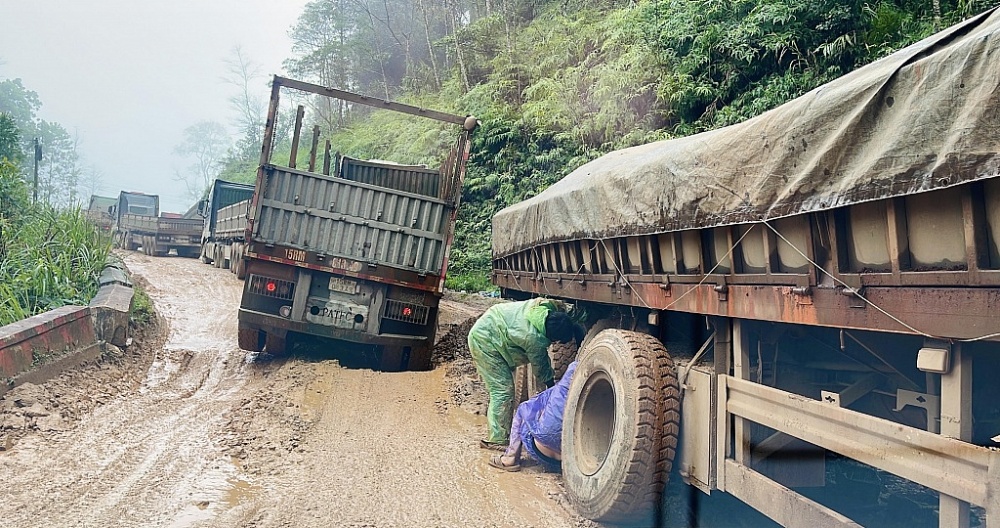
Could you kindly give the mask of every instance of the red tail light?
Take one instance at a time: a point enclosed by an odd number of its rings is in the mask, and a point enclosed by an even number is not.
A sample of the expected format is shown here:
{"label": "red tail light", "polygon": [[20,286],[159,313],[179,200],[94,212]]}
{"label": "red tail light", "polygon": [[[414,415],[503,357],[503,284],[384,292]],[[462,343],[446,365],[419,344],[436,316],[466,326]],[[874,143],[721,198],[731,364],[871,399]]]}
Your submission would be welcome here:
{"label": "red tail light", "polygon": [[410,307],[406,306],[408,307],[404,307],[402,311],[402,315],[408,317],[412,315],[413,311]]}
{"label": "red tail light", "polygon": [[268,281],[265,286],[266,290],[270,293],[274,293],[276,291],[277,287],[276,283],[272,281]]}

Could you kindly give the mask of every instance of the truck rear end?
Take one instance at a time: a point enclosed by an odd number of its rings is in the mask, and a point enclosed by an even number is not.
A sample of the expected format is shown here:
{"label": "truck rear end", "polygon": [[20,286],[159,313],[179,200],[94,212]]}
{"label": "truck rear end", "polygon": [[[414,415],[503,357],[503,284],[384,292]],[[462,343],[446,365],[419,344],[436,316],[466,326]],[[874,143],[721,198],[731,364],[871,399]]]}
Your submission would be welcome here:
{"label": "truck rear end", "polygon": [[144,237],[156,232],[156,219],[159,214],[159,204],[158,195],[151,195],[135,192],[121,191],[116,202],[109,211],[113,221],[113,236],[116,247],[135,251],[143,245]]}
{"label": "truck rear end", "polygon": [[[359,345],[361,351],[374,353],[382,370],[429,369],[438,307],[443,288],[471,133],[475,120],[372,99],[277,77],[274,83],[261,163],[249,213],[246,254],[247,275],[239,315],[239,341],[242,349],[282,352],[289,332],[331,338]],[[318,129],[314,129],[307,168],[296,168],[296,155],[303,117],[302,106],[297,114],[291,157],[287,167],[272,164],[269,154],[281,87],[430,117],[463,126],[456,144],[439,169],[333,156],[327,141],[321,169],[317,164]]]}
{"label": "truck rear end", "polygon": [[238,272],[242,267],[241,251],[245,245],[245,237],[247,222],[247,214],[251,197],[254,191],[254,185],[229,182],[217,179],[214,183],[203,213],[205,219],[201,236],[201,244],[200,257],[202,261],[226,269],[230,269],[242,279],[244,277]]}
{"label": "truck rear end", "polygon": [[203,218],[166,218],[162,217],[156,219],[155,232],[147,236],[144,246],[146,254],[157,256],[167,256],[172,249],[181,257],[195,258],[199,255]]}

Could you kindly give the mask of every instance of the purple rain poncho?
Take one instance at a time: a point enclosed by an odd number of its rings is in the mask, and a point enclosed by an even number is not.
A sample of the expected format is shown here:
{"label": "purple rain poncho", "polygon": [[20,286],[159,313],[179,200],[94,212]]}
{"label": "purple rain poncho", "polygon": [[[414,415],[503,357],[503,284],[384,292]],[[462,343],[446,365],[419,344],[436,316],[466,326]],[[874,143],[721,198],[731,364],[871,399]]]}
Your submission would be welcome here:
{"label": "purple rain poncho", "polygon": [[556,472],[561,468],[560,462],[541,454],[535,446],[535,441],[561,454],[561,440],[563,424],[563,415],[570,383],[578,363],[574,361],[568,367],[565,374],[557,384],[520,404],[516,410],[512,425],[512,429],[520,438],[524,448],[531,457],[539,461],[546,470]]}

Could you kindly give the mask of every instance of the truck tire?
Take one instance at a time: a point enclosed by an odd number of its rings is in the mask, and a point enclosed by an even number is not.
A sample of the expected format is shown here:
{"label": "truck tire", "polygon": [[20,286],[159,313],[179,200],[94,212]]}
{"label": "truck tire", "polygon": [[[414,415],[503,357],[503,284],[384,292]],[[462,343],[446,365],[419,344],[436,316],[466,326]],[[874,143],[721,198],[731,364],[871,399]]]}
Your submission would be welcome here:
{"label": "truck tire", "polygon": [[233,246],[234,259],[231,266],[233,272],[240,281],[246,278],[246,265],[244,259],[243,261],[244,248],[243,244],[237,243]]}
{"label": "truck tire", "polygon": [[382,346],[378,351],[378,370],[384,372],[397,372],[403,370],[403,351],[402,347],[394,346]]}
{"label": "truck tire", "polygon": [[[537,383],[531,371],[530,365],[520,365],[514,371],[514,394],[515,404],[521,403],[543,391],[546,387]],[[557,383],[565,373],[568,367],[577,357],[578,348],[575,343],[551,343],[548,349],[548,353],[554,374],[554,379]]]}
{"label": "truck tire", "polygon": [[282,337],[270,332],[266,332],[264,351],[271,355],[281,355],[285,353],[286,349],[286,338]]}
{"label": "truck tire", "polygon": [[213,252],[213,263],[214,267],[218,268],[222,268],[221,249],[219,246],[216,246]]}
{"label": "truck tire", "polygon": [[253,328],[240,324],[238,327],[238,347],[244,350],[254,352],[261,352],[264,348],[265,342],[263,332],[257,328]]}
{"label": "truck tire", "polygon": [[409,358],[407,362],[406,369],[409,371],[427,371],[432,369],[432,352],[431,347],[416,347],[411,350]]}
{"label": "truck tire", "polygon": [[618,328],[617,319],[608,318],[604,318],[597,321],[589,327],[580,348],[582,348],[595,338],[600,332],[609,328]]}
{"label": "truck tire", "polygon": [[200,250],[199,257],[202,263],[206,264],[210,264],[212,262],[210,258],[206,255],[205,250],[206,250],[205,246],[202,246]]}
{"label": "truck tire", "polygon": [[599,522],[659,525],[660,498],[671,468],[678,440],[679,422],[679,392],[674,365],[664,346],[651,335],[609,328],[599,334],[583,349],[567,398],[562,441],[562,464],[566,491],[579,514]]}

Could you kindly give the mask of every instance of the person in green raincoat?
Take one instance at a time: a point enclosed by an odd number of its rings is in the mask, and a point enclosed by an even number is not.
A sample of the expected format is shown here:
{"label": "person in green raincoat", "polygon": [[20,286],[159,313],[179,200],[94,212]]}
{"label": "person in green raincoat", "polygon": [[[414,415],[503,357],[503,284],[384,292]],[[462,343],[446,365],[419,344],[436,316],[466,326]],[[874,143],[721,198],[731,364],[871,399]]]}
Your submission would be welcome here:
{"label": "person in green raincoat", "polygon": [[517,366],[530,363],[534,376],[548,387],[554,386],[553,371],[547,350],[551,342],[569,342],[576,339],[578,343],[583,340],[584,329],[568,316],[566,303],[549,299],[537,298],[531,300],[498,304],[491,307],[478,319],[469,332],[468,345],[476,368],[486,387],[489,397],[487,415],[489,430],[488,438],[480,441],[480,446],[484,448],[502,450],[508,443],[515,405],[513,371]]}

